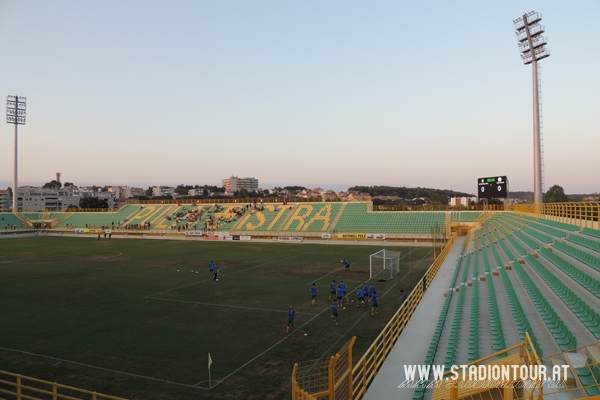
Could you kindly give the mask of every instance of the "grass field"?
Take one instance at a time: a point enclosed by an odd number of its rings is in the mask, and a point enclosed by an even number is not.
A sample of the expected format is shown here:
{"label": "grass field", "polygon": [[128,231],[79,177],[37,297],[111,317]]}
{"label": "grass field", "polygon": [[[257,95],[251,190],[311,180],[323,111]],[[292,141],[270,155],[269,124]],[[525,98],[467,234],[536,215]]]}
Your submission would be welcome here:
{"label": "grass field", "polygon": [[[398,248],[402,253],[399,277],[390,281],[387,272],[373,280],[380,298],[380,314],[371,318],[370,309],[356,309],[356,287],[369,278],[369,256],[382,247],[236,242],[214,242],[167,240],[143,240],[41,237],[0,240],[0,369],[131,399],[284,399],[290,396],[293,363],[335,354],[352,336],[357,336],[354,353],[355,361],[366,350],[399,306],[400,288],[409,292],[433,261],[431,248]],[[339,327],[330,319],[329,284],[333,279],[346,281],[353,302],[339,313]],[[296,310],[296,331],[286,335],[287,309],[292,303]],[[210,279],[207,267],[211,259],[219,264],[222,275],[217,283]],[[318,286],[317,306],[312,307],[309,288],[314,281]],[[207,352],[212,355],[212,389],[208,389]],[[348,273],[344,271],[340,262],[345,257],[353,263]],[[380,278],[388,278],[387,282],[376,282]]]}

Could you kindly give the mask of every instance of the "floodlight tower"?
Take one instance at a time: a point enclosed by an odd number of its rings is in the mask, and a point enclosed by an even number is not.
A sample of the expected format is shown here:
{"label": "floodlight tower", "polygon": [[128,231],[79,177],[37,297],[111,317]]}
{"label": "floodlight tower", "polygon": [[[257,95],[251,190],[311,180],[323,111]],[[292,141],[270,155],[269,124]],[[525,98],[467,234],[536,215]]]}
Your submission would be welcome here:
{"label": "floodlight tower", "polygon": [[7,123],[11,123],[14,124],[14,163],[13,186],[13,198],[12,211],[13,213],[18,211],[18,170],[17,145],[18,131],[17,129],[18,125],[24,125],[26,120],[26,98],[22,97],[9,95],[7,98]]}
{"label": "floodlight tower", "polygon": [[533,76],[533,100],[534,122],[534,204],[540,204],[543,202],[542,183],[542,156],[540,126],[540,111],[537,62],[542,59],[550,55],[549,50],[545,48],[547,40],[542,34],[544,31],[544,26],[540,24],[542,17],[539,13],[532,11],[513,21],[519,47],[521,52],[521,56],[525,65],[532,64]]}

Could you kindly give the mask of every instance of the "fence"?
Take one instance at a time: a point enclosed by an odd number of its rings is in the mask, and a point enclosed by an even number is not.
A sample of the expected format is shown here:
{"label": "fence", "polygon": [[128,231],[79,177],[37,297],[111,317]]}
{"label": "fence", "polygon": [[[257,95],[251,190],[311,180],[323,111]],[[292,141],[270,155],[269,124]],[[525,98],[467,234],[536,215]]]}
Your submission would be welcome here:
{"label": "fence", "polygon": [[[600,400],[600,342],[575,349],[540,358],[535,351],[529,333],[526,333],[524,342],[466,365],[464,370],[459,369],[456,371],[459,377],[454,384],[448,378],[440,385],[434,389],[432,398],[454,400],[465,398],[473,399],[536,400],[589,399]],[[503,365],[510,356],[498,359],[498,355],[507,355],[518,349],[518,358],[513,357],[515,363],[532,367],[534,374],[530,374],[527,378],[519,376],[515,377],[511,375],[509,380],[496,379],[488,377],[484,379],[476,376],[473,383],[461,382],[462,371],[467,371],[471,365],[488,365],[483,363],[496,357],[498,361],[489,362],[489,364]],[[546,367],[548,378],[554,378],[552,366],[560,367],[560,382],[548,383],[545,376],[535,369]],[[449,371],[443,375],[448,376],[453,373]]]}
{"label": "fence", "polygon": [[17,400],[58,400],[62,399],[71,400],[125,400],[125,399],[76,388],[51,382],[7,372],[0,370],[0,393],[8,395]]}
{"label": "fence", "polygon": [[326,397],[329,400],[352,400],[350,389],[352,386],[352,349],[356,338],[354,336],[350,341],[345,344],[335,356],[327,357],[303,362],[295,364],[292,379],[292,388],[293,400],[315,400]]}
{"label": "fence", "polygon": [[600,206],[600,202],[575,202],[571,203],[554,203],[514,205],[514,211],[518,213],[531,215],[537,218],[542,218],[564,223],[575,225],[581,228],[586,228],[600,229],[599,222]]}
{"label": "fence", "polygon": [[[456,232],[449,240],[439,255],[423,277],[417,284],[408,297],[354,367],[352,369],[352,345],[343,347],[339,354],[331,358],[329,367],[328,390],[324,390],[324,370],[327,359],[308,361],[295,365],[292,378],[293,394],[293,400],[311,400],[328,395],[328,400],[358,400],[362,397],[416,309],[429,285],[436,275],[457,237]],[[351,370],[341,373],[336,372],[334,357],[336,361],[342,360],[341,365],[350,365]],[[347,361],[342,355],[347,350],[348,352]],[[350,341],[353,345],[355,337]]]}

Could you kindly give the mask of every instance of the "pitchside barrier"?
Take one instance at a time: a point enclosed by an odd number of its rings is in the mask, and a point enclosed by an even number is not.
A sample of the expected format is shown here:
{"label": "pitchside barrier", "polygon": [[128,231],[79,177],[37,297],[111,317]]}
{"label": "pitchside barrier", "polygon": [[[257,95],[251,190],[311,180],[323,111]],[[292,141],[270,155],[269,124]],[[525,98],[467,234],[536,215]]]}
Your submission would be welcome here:
{"label": "pitchside barrier", "polygon": [[514,205],[513,211],[517,213],[529,215],[538,218],[542,218],[558,222],[577,226],[580,228],[600,229],[599,221],[600,209],[600,202],[575,202],[573,203],[556,203],[534,204],[528,204]]}
{"label": "pitchside barrier", "polygon": [[10,399],[25,400],[58,400],[62,399],[73,400],[126,400],[121,398],[59,384],[8,372],[0,371],[0,393],[11,395]]}
{"label": "pitchside barrier", "polygon": [[[416,285],[406,300],[390,320],[373,343],[365,352],[360,360],[352,367],[352,349],[355,338],[350,341],[334,357],[304,362],[295,364],[292,379],[292,400],[316,400],[323,399],[326,395],[328,400],[357,400],[361,399],[406,325],[415,311],[425,292],[434,278],[457,238],[456,232],[446,244],[444,248],[420,281]],[[346,365],[346,359],[350,369],[347,374],[343,373],[338,374],[335,368],[337,364]]]}
{"label": "pitchside barrier", "polygon": [[[600,342],[584,346],[565,352],[539,358],[530,337],[529,333],[526,333],[524,342],[468,364],[464,370],[456,369],[457,379],[451,380],[452,371],[445,372],[443,381],[433,391],[432,400],[444,399],[451,400],[466,399],[540,400],[585,399],[600,400]],[[497,375],[503,367],[510,368],[515,365],[521,365],[517,370],[501,377]],[[556,368],[558,376],[553,376]],[[480,367],[475,370],[472,366]]]}

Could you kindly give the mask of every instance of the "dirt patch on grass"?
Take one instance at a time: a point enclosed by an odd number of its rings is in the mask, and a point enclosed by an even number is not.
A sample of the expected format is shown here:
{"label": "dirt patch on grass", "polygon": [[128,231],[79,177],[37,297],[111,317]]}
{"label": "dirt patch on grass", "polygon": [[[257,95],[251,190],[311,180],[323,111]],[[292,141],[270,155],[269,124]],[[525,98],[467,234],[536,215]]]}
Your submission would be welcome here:
{"label": "dirt patch on grass", "polygon": [[91,255],[83,259],[82,261],[107,262],[127,261],[130,257],[126,257],[120,254],[101,254]]}

